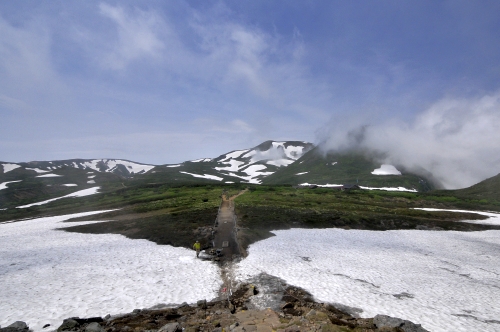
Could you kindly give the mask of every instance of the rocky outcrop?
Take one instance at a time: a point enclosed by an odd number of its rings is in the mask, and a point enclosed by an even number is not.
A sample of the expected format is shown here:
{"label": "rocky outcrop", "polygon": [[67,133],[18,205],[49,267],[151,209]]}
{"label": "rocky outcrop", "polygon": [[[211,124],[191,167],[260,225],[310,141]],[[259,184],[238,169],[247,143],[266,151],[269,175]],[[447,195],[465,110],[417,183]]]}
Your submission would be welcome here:
{"label": "rocky outcrop", "polygon": [[256,286],[251,284],[243,284],[228,298],[211,301],[199,300],[196,305],[183,304],[174,308],[136,309],[132,313],[116,316],[107,316],[103,318],[92,318],[84,319],[76,317],[66,319],[56,331],[95,332],[140,332],[193,332],[197,331],[220,332],[266,331],[287,332],[310,331],[367,331],[402,332],[426,332],[421,326],[406,320],[380,315],[373,318],[364,318],[354,317],[330,304],[316,303],[310,294],[299,288],[289,286],[283,289],[280,308],[259,310],[254,308],[250,300],[260,292]]}
{"label": "rocky outcrop", "polygon": [[26,332],[31,331],[26,323],[21,321],[17,321],[12,324],[6,327],[2,328],[0,328],[0,332]]}

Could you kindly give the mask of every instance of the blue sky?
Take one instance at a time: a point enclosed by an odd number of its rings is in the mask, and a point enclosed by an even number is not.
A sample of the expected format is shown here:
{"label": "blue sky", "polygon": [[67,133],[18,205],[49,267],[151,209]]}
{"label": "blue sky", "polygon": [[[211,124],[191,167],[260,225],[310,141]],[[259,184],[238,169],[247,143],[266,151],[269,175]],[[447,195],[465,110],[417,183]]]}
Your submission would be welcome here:
{"label": "blue sky", "polygon": [[[494,145],[479,156],[463,154],[462,147],[471,153],[478,147],[498,139],[500,112],[500,3],[496,1],[125,1],[61,1],[0,1],[0,160],[13,162],[78,158],[120,158],[155,164],[173,163],[204,157],[214,157],[231,150],[252,147],[268,139],[328,142],[327,149],[343,148],[348,131],[368,125],[372,133],[394,133],[369,148],[389,150],[394,147],[382,144],[388,140],[404,141],[409,135],[416,138],[404,142],[403,146],[431,165],[438,154],[458,150],[449,159],[488,157],[487,166],[476,165],[482,177],[500,172],[498,154]],[[427,133],[430,137],[422,147],[418,131]],[[471,135],[477,136],[475,145],[463,147]],[[446,140],[461,142],[450,148]],[[394,152],[394,160],[408,157]],[[493,100],[484,108],[485,97]],[[431,148],[432,156],[423,153]],[[480,124],[469,124],[471,118]]]}

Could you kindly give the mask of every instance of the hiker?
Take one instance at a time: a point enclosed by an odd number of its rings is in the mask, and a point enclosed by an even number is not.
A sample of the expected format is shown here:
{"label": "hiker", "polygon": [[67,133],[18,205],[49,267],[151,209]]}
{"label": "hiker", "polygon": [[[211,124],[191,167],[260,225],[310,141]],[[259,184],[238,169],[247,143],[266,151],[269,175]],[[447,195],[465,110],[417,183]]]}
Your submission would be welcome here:
{"label": "hiker", "polygon": [[198,259],[199,255],[201,249],[201,245],[198,240],[197,240],[193,246],[194,250],[196,250],[196,256]]}

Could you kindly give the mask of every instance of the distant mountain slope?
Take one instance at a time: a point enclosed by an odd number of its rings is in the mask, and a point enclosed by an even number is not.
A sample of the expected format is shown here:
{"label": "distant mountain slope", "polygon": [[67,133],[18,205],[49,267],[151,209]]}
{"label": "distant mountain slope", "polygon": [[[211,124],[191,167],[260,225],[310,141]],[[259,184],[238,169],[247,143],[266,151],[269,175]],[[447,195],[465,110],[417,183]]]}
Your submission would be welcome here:
{"label": "distant mountain slope", "polygon": [[152,173],[147,175],[148,178],[160,177],[165,179],[169,177],[179,181],[188,181],[213,180],[227,183],[236,182],[242,182],[260,184],[264,178],[293,163],[313,147],[312,143],[297,141],[267,141],[251,149],[249,149],[231,151],[216,158],[205,158],[186,162],[179,164],[158,166]]}
{"label": "distant mountain slope", "polygon": [[181,184],[218,182],[223,183],[241,182],[259,184],[267,176],[293,163],[306,152],[313,148],[313,144],[299,141],[267,141],[253,148],[229,152],[216,158],[204,158],[185,162],[178,164],[155,166],[119,159],[75,159],[59,161],[36,161],[24,163],[18,163],[0,162],[0,209],[22,206],[71,194],[78,191],[98,186],[102,192],[123,187],[128,180],[137,183],[176,183]]}
{"label": "distant mountain slope", "polygon": [[122,188],[128,183],[143,184],[161,183],[168,184],[225,183],[280,184],[334,184],[338,185],[353,184],[368,187],[403,187],[410,190],[427,191],[434,188],[429,176],[423,177],[407,172],[403,169],[389,165],[381,165],[360,154],[352,153],[322,155],[312,143],[300,141],[267,141],[252,148],[232,151],[215,158],[204,158],[176,164],[155,166],[121,159],[75,159],[59,161],[36,161],[24,163],[0,162],[0,209],[23,206],[64,196],[99,185],[101,192]]}
{"label": "distant mountain slope", "polygon": [[391,188],[403,187],[407,189],[414,189],[420,191],[427,191],[432,189],[436,186],[425,178],[390,165],[382,165],[373,161],[360,153],[353,152],[343,153],[334,153],[324,154],[316,147],[305,154],[296,162],[287,167],[265,178],[262,184],[291,184],[296,185],[305,183],[326,185],[327,184],[335,185],[354,184],[366,187],[393,187]]}
{"label": "distant mountain slope", "polygon": [[500,174],[497,175],[480,182],[470,187],[462,189],[454,190],[451,192],[458,197],[468,198],[478,200],[490,200],[500,202]]}

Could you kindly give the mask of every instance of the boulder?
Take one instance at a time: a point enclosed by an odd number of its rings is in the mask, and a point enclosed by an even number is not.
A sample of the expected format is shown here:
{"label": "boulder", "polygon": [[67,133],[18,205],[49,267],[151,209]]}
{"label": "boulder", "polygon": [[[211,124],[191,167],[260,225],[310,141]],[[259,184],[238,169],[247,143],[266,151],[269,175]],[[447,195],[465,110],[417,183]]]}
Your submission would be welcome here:
{"label": "boulder", "polygon": [[180,325],[178,323],[174,322],[175,323],[170,323],[165,325],[158,330],[158,332],[178,332],[182,331],[182,329]]}
{"label": "boulder", "polygon": [[197,301],[197,306],[202,309],[206,309],[207,307],[207,301],[205,300],[201,300]]}
{"label": "boulder", "polygon": [[28,326],[25,322],[21,321],[17,321],[12,324],[6,327],[0,329],[1,332],[27,332],[29,331],[29,327]]}
{"label": "boulder", "polygon": [[378,328],[388,327],[389,328],[398,328],[406,332],[430,332],[423,328],[422,328],[420,324],[415,324],[410,321],[384,315],[376,315],[373,319],[373,324]]}
{"label": "boulder", "polygon": [[104,330],[99,323],[95,322],[92,322],[87,325],[85,329],[85,332],[104,332]]}
{"label": "boulder", "polygon": [[69,319],[64,319],[62,324],[61,325],[57,330],[57,332],[66,331],[71,331],[80,326],[80,325],[77,320],[76,320],[73,318],[67,318]]}

